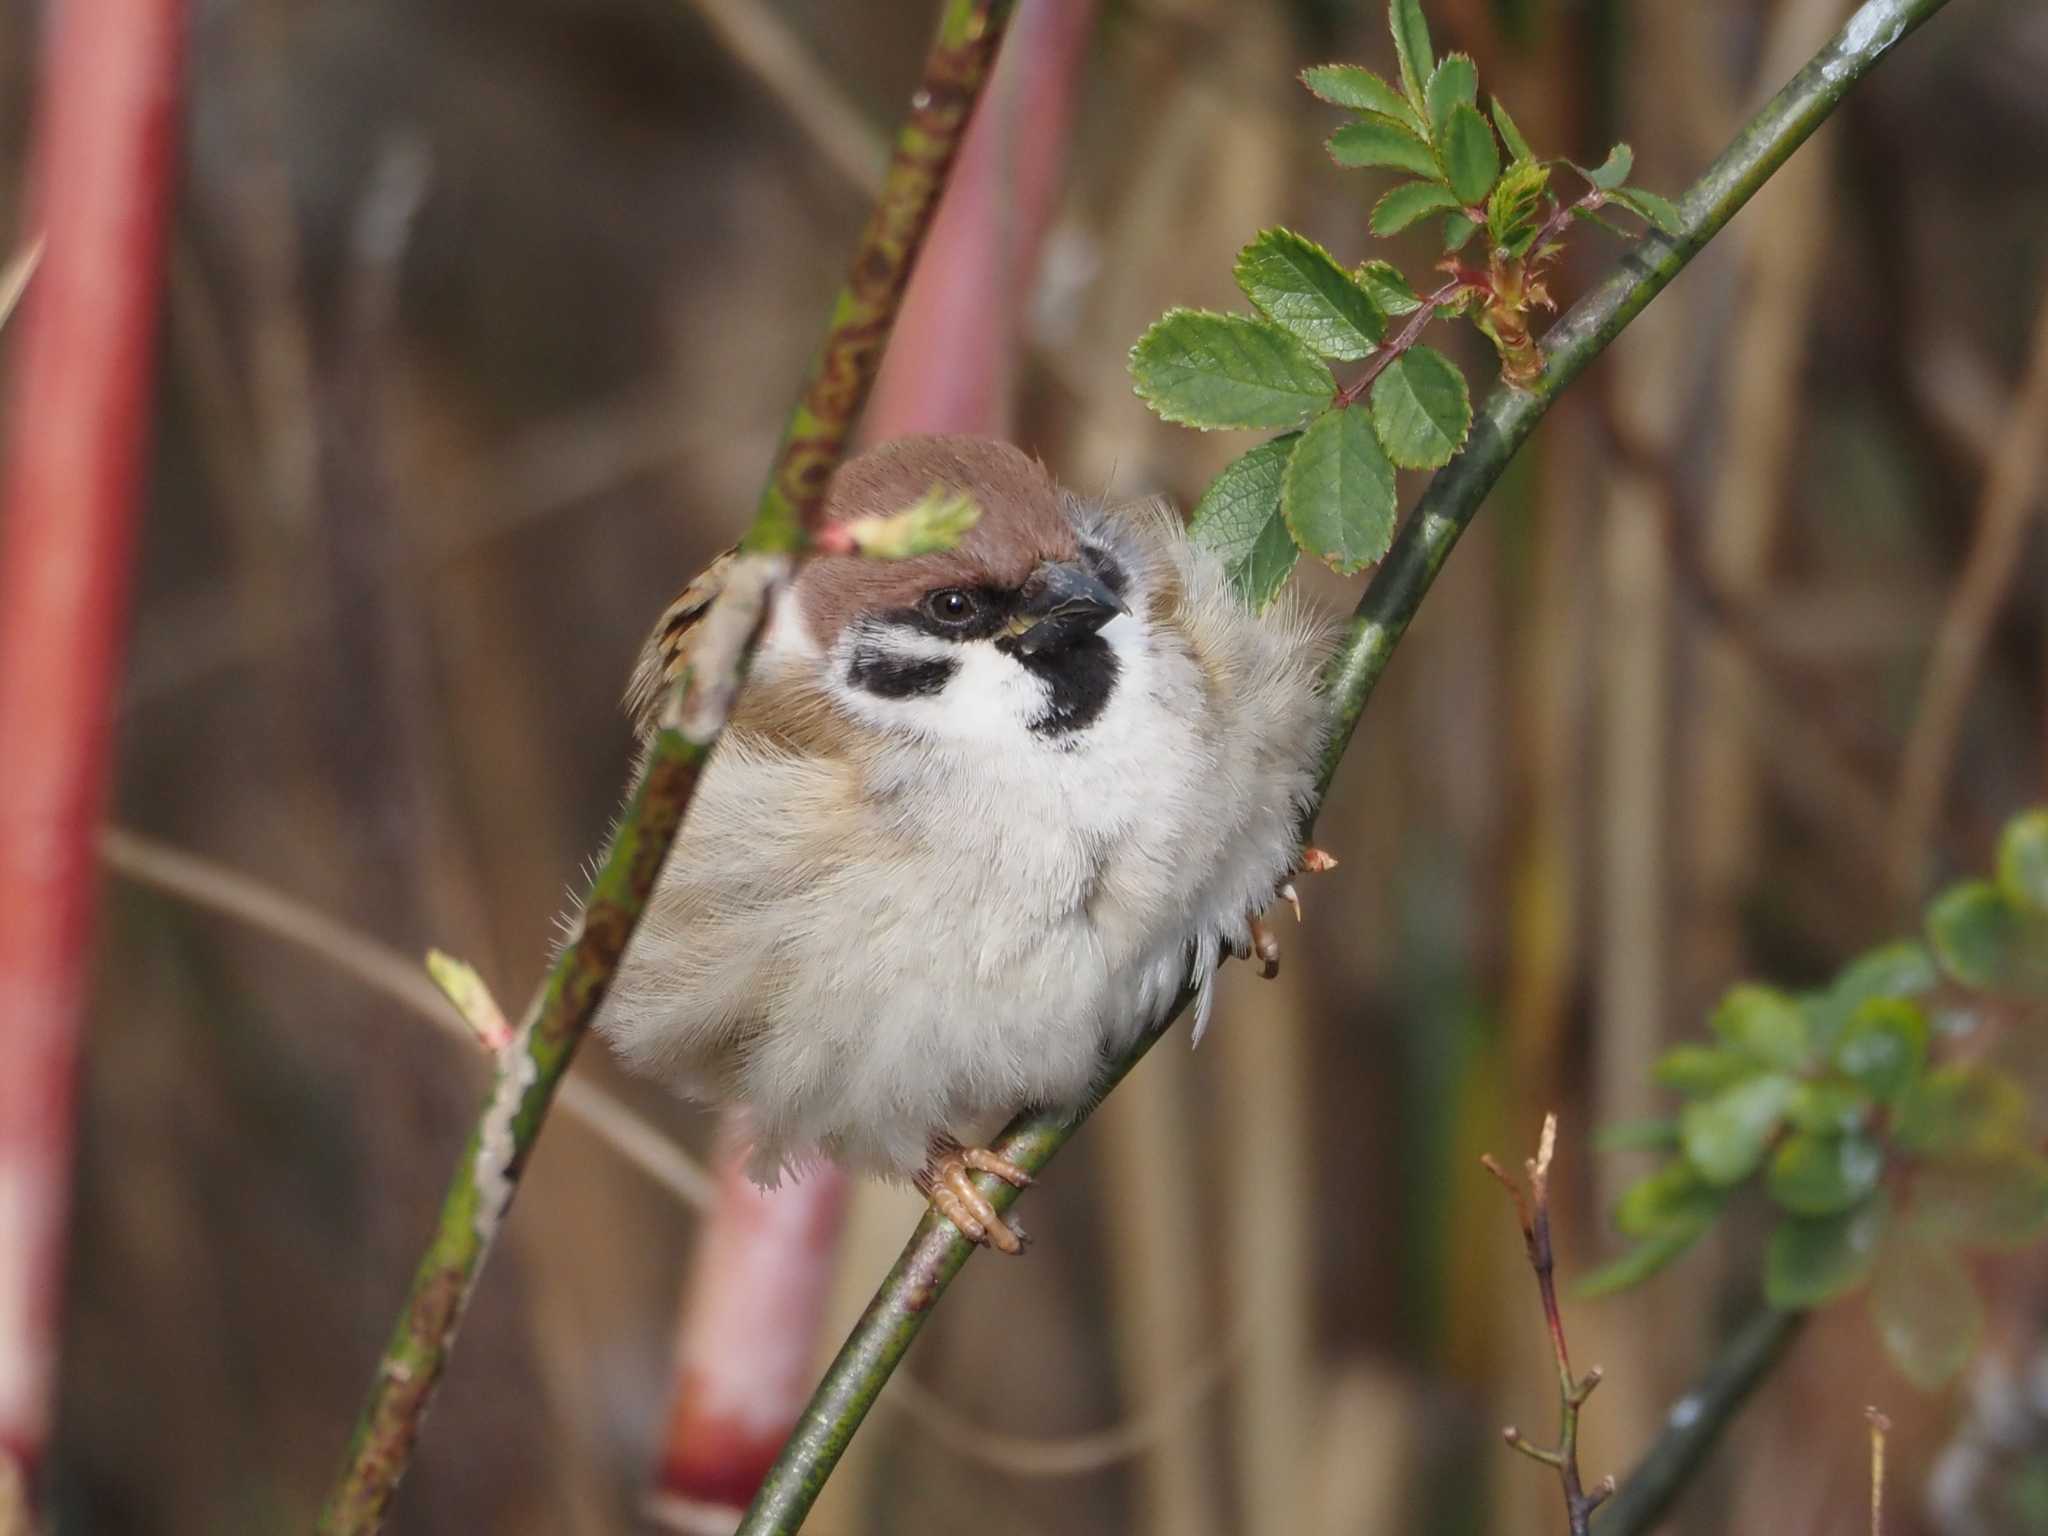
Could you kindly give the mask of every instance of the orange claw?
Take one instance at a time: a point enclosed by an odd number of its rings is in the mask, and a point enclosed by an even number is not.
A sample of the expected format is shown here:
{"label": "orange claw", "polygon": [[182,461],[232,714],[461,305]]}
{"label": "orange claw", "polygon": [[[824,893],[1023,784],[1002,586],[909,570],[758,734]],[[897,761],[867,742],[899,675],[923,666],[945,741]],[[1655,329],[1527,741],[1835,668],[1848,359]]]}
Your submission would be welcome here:
{"label": "orange claw", "polygon": [[1300,867],[1303,871],[1311,873],[1325,873],[1338,867],[1340,861],[1333,855],[1317,847],[1311,845],[1303,848],[1300,860]]}

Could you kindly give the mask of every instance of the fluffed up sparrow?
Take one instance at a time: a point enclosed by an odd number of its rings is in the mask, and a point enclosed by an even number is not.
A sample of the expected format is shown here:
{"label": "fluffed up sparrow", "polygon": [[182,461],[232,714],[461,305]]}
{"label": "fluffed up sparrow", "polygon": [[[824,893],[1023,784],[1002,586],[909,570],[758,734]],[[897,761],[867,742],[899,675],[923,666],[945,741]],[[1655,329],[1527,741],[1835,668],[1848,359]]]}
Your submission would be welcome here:
{"label": "fluffed up sparrow", "polygon": [[[751,674],[597,1022],[627,1062],[694,1097],[744,1110],[762,1180],[821,1156],[862,1171],[912,1178],[967,1236],[1015,1252],[1020,1242],[967,1176],[975,1168],[1021,1184],[1025,1173],[978,1143],[1020,1107],[1081,1108],[1101,1067],[1165,1014],[1191,974],[1197,982],[1196,1039],[1207,1023],[1214,970],[1226,953],[1278,958],[1258,914],[1290,885],[1326,728],[1316,680],[1330,632],[1289,597],[1255,617],[1164,505],[1109,509],[1060,487],[1043,466],[1007,444],[953,437],[895,440],[844,464],[831,484],[826,517],[835,524],[902,511],[936,491],[966,494],[982,514],[954,549],[893,562],[824,554],[806,562],[770,610]],[[628,695],[646,731],[720,584],[716,565],[662,617]]]}

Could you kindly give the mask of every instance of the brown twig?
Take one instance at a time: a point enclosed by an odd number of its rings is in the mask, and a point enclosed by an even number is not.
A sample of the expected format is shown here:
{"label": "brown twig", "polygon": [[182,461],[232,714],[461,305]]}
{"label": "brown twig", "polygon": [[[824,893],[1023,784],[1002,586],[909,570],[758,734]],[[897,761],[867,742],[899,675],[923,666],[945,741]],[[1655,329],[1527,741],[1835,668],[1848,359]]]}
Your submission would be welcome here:
{"label": "brown twig", "polygon": [[1573,1374],[1555,1286],[1549,1203],[1549,1176],[1555,1148],[1558,1117],[1553,1113],[1545,1117],[1537,1155],[1525,1162],[1526,1187],[1502,1169],[1490,1155],[1481,1157],[1482,1165],[1507,1189],[1515,1205],[1531,1268],[1535,1272],[1559,1378],[1560,1406],[1560,1436],[1555,1450],[1531,1445],[1513,1425],[1503,1430],[1503,1439],[1512,1448],[1557,1471],[1562,1487],[1572,1536],[1588,1536],[1591,1513],[1617,1489],[1614,1477],[1607,1476],[1589,1492],[1583,1486],[1576,1454],[1580,1412],[1602,1377],[1601,1369],[1594,1365],[1582,1378]]}
{"label": "brown twig", "polygon": [[1918,898],[1931,845],[1941,821],[1945,791],[1963,719],[1994,624],[2015,579],[2048,443],[2048,281],[2044,281],[2037,307],[2026,373],[2002,425],[1982,493],[1970,549],[1936,636],[1902,764],[1894,806],[1891,875],[1894,895],[1904,904]]}
{"label": "brown twig", "polygon": [[1416,344],[1423,331],[1436,316],[1439,307],[1457,302],[1466,292],[1482,290],[1485,283],[1475,274],[1457,276],[1424,299],[1400,331],[1377,345],[1357,377],[1339,391],[1336,400],[1337,406],[1350,406],[1363,396],[1391,363]]}
{"label": "brown twig", "polygon": [[1891,1427],[1890,1419],[1874,1405],[1866,1408],[1865,1415],[1869,1425],[1871,1443],[1870,1530],[1871,1536],[1882,1536],[1886,1437]]}

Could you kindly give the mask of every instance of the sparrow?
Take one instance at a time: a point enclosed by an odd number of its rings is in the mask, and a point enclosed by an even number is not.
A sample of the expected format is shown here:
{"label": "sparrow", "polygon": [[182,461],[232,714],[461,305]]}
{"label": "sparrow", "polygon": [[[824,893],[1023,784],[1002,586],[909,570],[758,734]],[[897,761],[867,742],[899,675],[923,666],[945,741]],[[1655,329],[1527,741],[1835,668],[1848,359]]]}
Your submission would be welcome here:
{"label": "sparrow", "polygon": [[[969,497],[981,515],[952,548],[896,561],[814,554],[771,601],[751,672],[596,1022],[625,1062],[699,1100],[740,1109],[753,1145],[751,1173],[765,1184],[820,1159],[914,1183],[966,1237],[1015,1253],[1023,1244],[968,1176],[978,1169],[1021,1187],[1029,1176],[984,1141],[1019,1108],[1083,1109],[1104,1065],[1165,1016],[1192,979],[1198,1041],[1209,1020],[1214,972],[1227,955],[1279,959],[1260,914],[1278,895],[1295,902],[1292,873],[1332,862],[1301,840],[1327,730],[1317,678],[1332,631],[1290,595],[1256,616],[1165,504],[1110,507],[1062,488],[1042,464],[1007,444],[963,436],[892,440],[843,464],[827,489],[827,527],[897,513],[935,494]],[[716,599],[730,554],[686,590],[655,627],[627,696],[646,738]]]}

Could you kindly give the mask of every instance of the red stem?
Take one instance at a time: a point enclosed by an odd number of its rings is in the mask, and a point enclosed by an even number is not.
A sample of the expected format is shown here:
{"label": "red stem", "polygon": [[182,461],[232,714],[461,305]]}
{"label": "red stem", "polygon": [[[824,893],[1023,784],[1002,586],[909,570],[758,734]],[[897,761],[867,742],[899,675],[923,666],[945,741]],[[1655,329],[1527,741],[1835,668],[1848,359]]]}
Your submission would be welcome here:
{"label": "red stem", "polygon": [[1379,344],[1368,358],[1359,376],[1339,391],[1335,401],[1338,406],[1350,406],[1358,400],[1392,361],[1414,345],[1435,315],[1439,306],[1454,302],[1468,291],[1486,291],[1487,285],[1477,273],[1462,273],[1425,298],[1399,333]]}
{"label": "red stem", "polygon": [[66,0],[49,18],[33,147],[33,223],[46,239],[45,256],[25,304],[11,394],[6,479],[0,494],[0,882],[0,1029],[8,1044],[8,1070],[0,1075],[0,1450],[33,1468],[47,1443],[57,1350],[79,1047],[87,999],[90,931],[96,887],[95,834],[105,800],[114,691],[119,679],[150,403],[183,32],[179,0]]}

